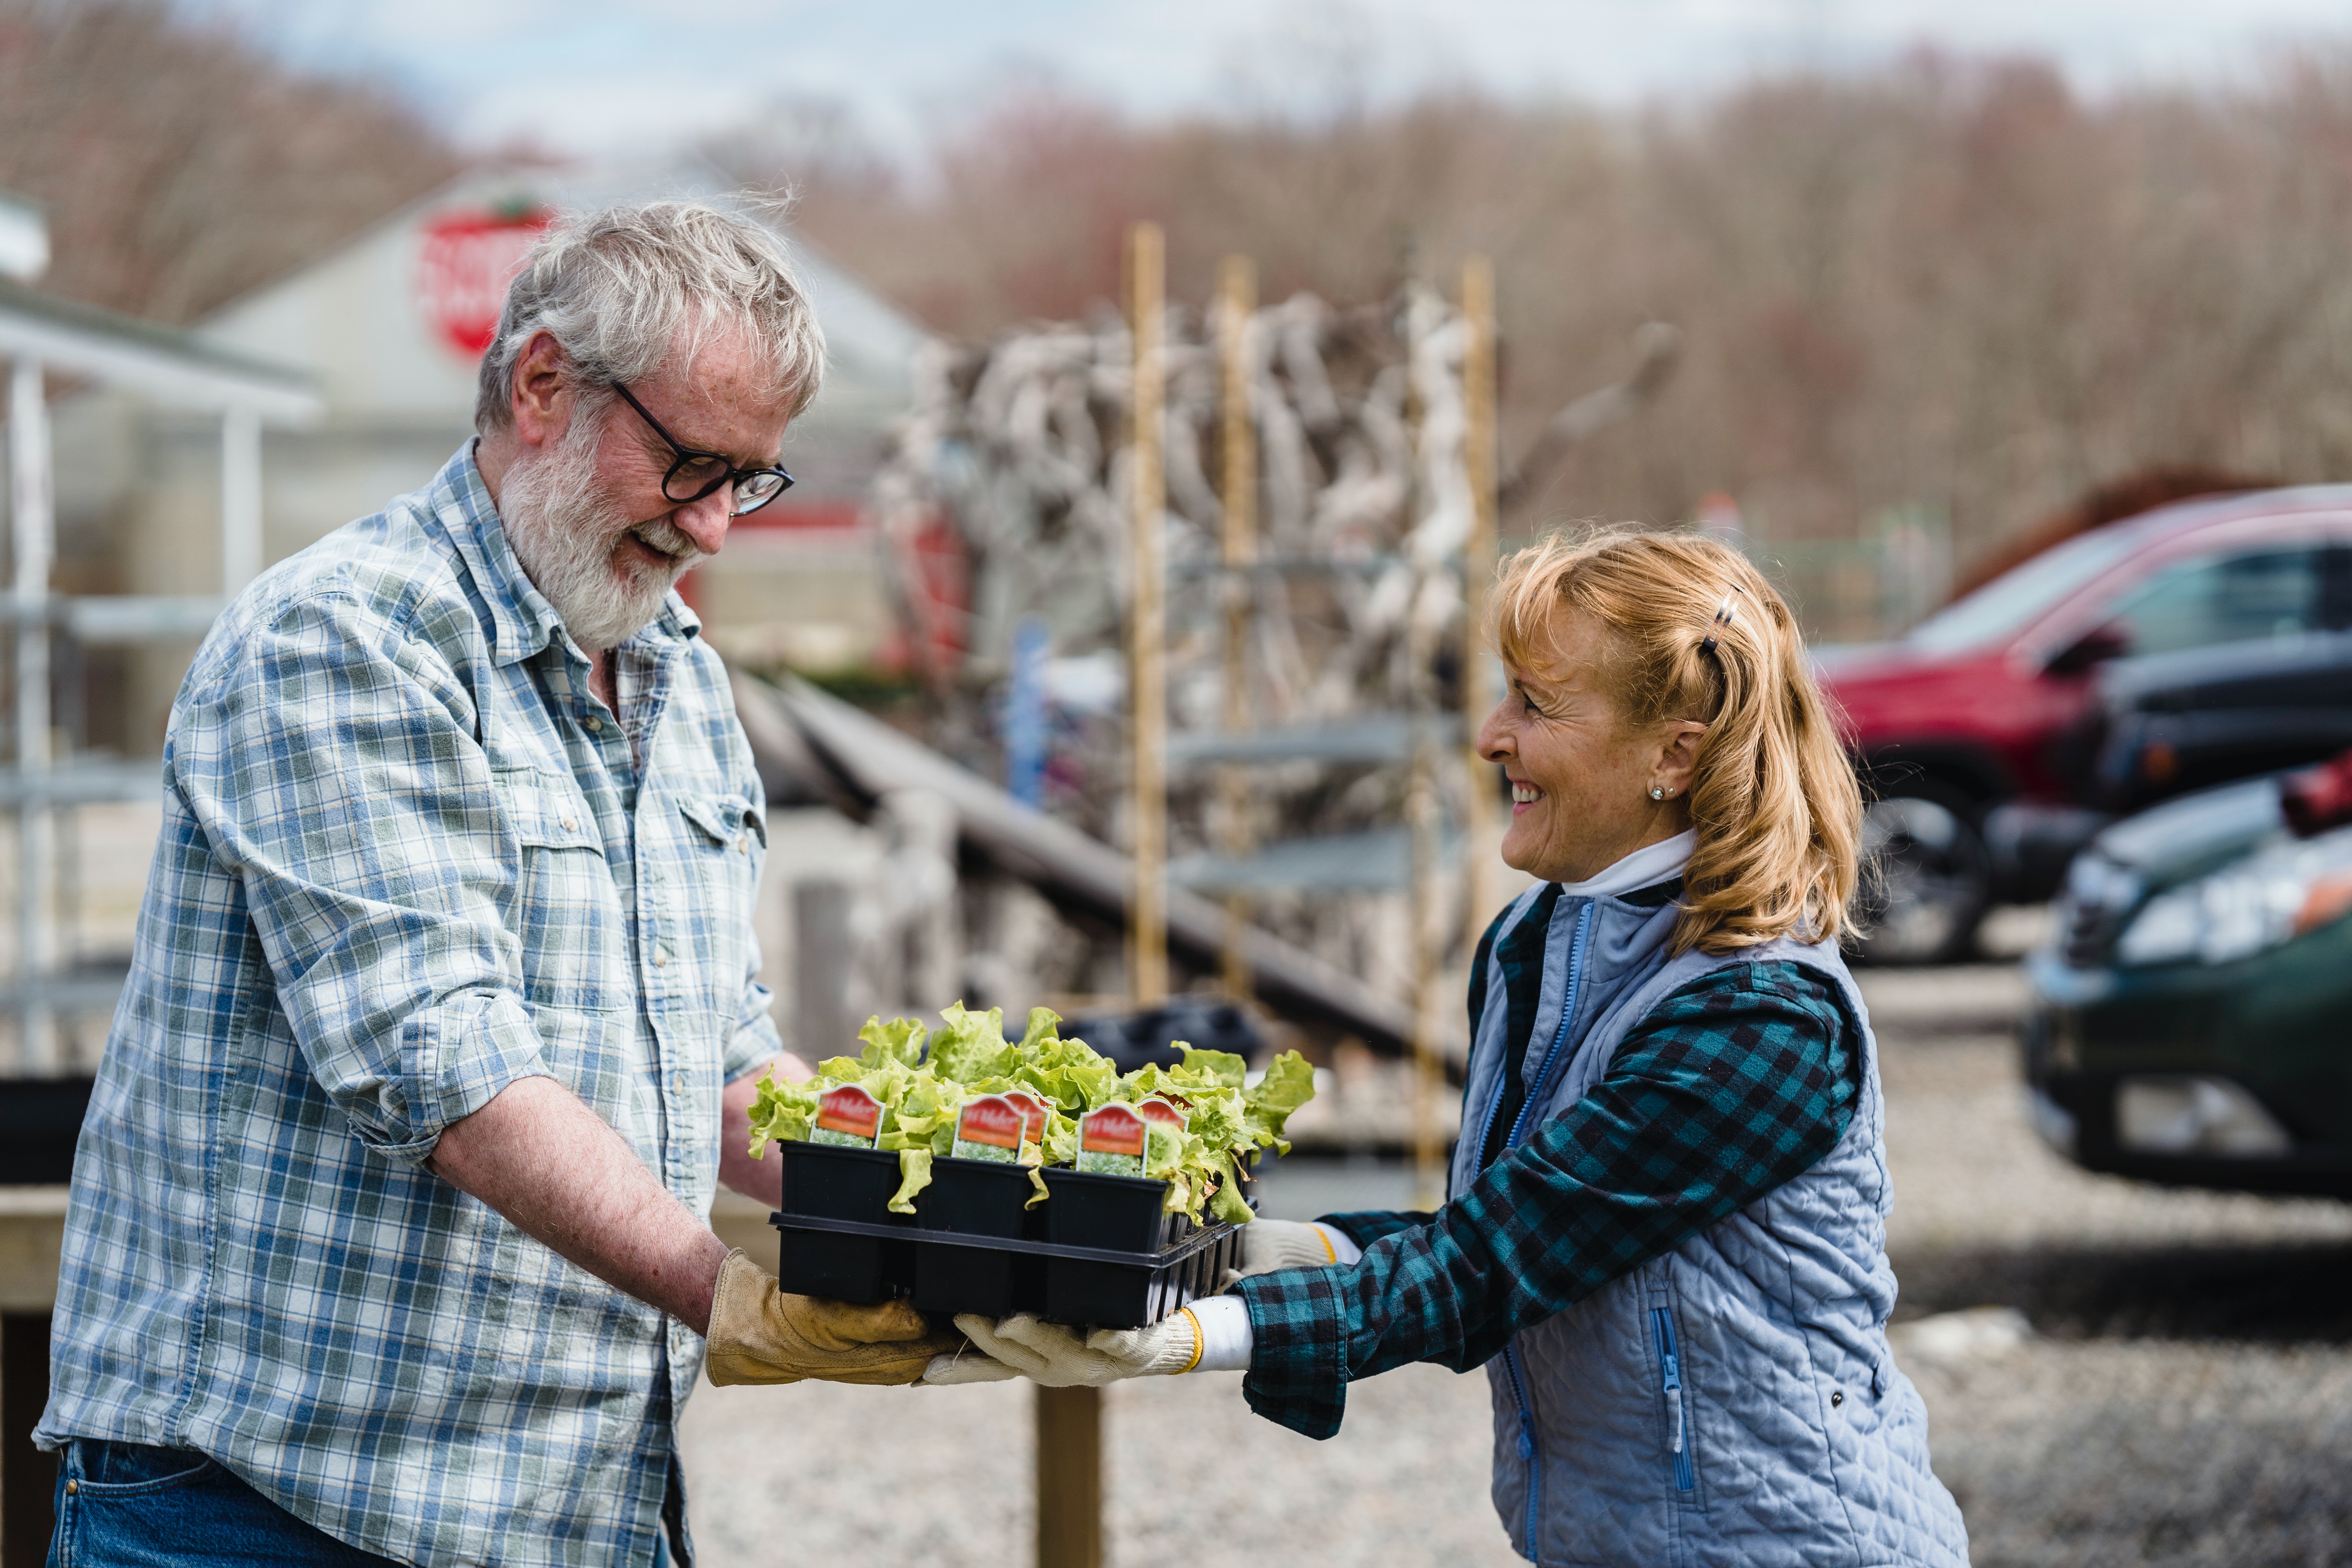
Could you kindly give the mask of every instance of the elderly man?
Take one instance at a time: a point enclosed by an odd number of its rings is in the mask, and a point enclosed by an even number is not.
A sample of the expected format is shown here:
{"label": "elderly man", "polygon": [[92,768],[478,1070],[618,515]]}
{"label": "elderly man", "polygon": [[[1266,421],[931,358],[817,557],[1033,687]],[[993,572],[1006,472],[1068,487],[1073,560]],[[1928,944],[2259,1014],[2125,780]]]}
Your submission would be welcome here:
{"label": "elderly man", "polygon": [[207,637],[172,711],[163,820],[136,947],[76,1161],[42,1445],[61,1447],[57,1562],[643,1564],[685,1550],[675,1426],[708,1348],[714,1381],[914,1383],[944,1340],[903,1305],[864,1309],[789,1296],[707,1226],[716,1180],[773,1203],[779,1178],[745,1153],[752,1079],[781,1055],[750,927],[763,846],[762,795],[720,664],[671,585],[791,479],[776,463],[784,429],[816,392],[824,344],[782,247],[766,231],[704,206],[662,204],[599,214],[550,236],[517,279],[481,374],[478,436],[427,485],[280,565],[245,592]]}

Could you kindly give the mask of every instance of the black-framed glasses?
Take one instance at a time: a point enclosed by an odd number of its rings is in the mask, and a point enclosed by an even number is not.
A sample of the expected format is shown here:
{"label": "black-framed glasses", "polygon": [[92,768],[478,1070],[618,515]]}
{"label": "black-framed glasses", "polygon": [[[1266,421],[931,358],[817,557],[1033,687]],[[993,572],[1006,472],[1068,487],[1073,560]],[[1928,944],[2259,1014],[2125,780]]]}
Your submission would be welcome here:
{"label": "black-framed glasses", "polygon": [[795,483],[792,475],[781,467],[738,468],[722,454],[686,447],[668,433],[622,383],[609,384],[670,447],[676,458],[665,475],[662,487],[664,497],[677,504],[688,504],[709,496],[721,486],[732,484],[733,514],[739,516],[759,510]]}

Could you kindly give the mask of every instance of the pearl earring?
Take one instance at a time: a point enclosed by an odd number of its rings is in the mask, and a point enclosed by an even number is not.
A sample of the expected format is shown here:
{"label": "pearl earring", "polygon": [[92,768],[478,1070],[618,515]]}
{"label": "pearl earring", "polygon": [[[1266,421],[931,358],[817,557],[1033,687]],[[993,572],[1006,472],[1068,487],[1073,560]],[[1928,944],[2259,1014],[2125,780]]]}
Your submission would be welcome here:
{"label": "pearl earring", "polygon": [[1654,785],[1650,790],[1650,795],[1653,800],[1659,800],[1664,798],[1665,793],[1662,787]]}

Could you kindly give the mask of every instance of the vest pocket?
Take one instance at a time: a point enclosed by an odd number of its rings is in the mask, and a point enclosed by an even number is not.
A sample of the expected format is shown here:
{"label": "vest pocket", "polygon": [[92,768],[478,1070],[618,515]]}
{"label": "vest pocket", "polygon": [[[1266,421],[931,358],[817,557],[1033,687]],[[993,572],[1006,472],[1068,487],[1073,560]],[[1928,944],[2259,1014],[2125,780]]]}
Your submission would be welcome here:
{"label": "vest pocket", "polygon": [[1667,1448],[1675,1489],[1687,1498],[1696,1487],[1687,1394],[1683,1384],[1681,1359],[1670,1309],[1662,1305],[1651,1308],[1653,1342],[1660,1373]]}

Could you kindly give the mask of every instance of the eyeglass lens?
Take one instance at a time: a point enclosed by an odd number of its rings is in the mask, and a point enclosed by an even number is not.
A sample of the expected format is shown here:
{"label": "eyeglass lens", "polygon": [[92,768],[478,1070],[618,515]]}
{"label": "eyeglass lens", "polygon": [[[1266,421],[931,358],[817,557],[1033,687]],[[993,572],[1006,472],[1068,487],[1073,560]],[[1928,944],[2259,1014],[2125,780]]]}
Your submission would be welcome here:
{"label": "eyeglass lens", "polygon": [[[719,458],[696,456],[681,459],[664,479],[664,496],[674,501],[685,503],[702,499],[723,483],[733,470]],[[775,499],[790,482],[785,477],[772,470],[756,470],[745,474],[735,483],[733,509],[738,514],[754,510]]]}

